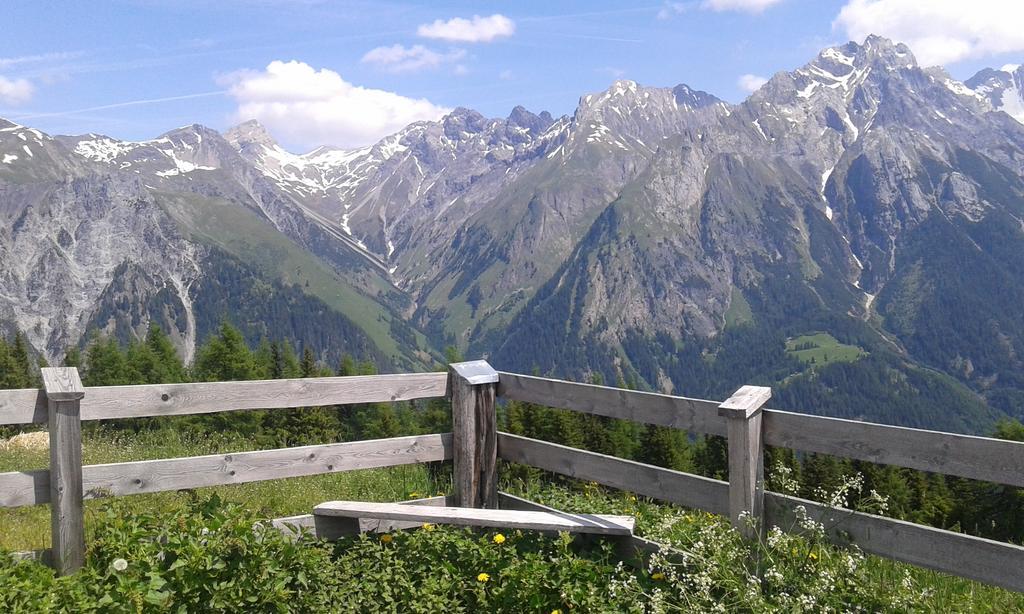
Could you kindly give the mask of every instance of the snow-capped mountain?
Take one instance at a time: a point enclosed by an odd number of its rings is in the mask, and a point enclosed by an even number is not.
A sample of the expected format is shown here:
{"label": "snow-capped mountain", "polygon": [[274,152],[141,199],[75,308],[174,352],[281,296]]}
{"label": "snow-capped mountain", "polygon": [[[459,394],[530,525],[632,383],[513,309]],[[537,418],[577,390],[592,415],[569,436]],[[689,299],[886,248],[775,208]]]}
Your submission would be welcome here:
{"label": "snow-capped mountain", "polygon": [[[101,135],[54,137],[10,123],[0,123],[0,213],[8,223],[0,233],[0,276],[0,320],[25,328],[35,346],[53,356],[94,327],[130,338],[153,319],[172,329],[186,354],[236,300],[258,335],[260,285],[270,283],[298,309],[351,317],[348,336],[402,365],[427,364],[431,352],[451,343],[510,368],[582,375],[596,370],[670,390],[688,378],[675,356],[696,342],[709,353],[739,325],[777,334],[826,329],[957,377],[986,394],[1008,380],[1024,354],[1019,308],[1024,295],[1024,127],[1020,122],[1021,69],[985,70],[963,84],[937,68],[921,68],[908,47],[874,36],[826,49],[801,68],[777,74],[746,100],[735,106],[686,85],[658,89],[623,80],[580,98],[574,114],[557,118],[517,107],[505,118],[488,118],[462,107],[436,122],[416,122],[370,146],[352,150],[322,147],[301,155],[284,150],[257,122],[246,122],[222,134],[193,124],[148,141],[127,142]],[[235,295],[216,288],[241,286]],[[966,312],[977,326],[962,325]]]}
{"label": "snow-capped mountain", "polygon": [[1018,64],[1010,64],[998,69],[984,69],[965,82],[966,85],[990,103],[994,109],[1005,112],[1020,122],[1024,124],[1024,67]]}

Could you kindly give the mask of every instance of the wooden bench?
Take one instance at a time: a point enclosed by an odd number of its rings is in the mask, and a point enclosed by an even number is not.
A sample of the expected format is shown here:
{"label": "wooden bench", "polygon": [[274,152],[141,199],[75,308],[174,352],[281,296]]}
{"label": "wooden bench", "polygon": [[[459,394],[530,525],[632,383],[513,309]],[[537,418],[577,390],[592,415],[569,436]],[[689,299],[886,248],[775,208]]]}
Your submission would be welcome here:
{"label": "wooden bench", "polygon": [[377,519],[407,522],[543,531],[561,531],[612,536],[632,536],[635,520],[630,516],[586,514],[573,514],[560,512],[489,509],[348,501],[331,501],[314,507],[313,515],[317,536],[326,539],[335,539],[341,536],[359,533],[359,519]]}

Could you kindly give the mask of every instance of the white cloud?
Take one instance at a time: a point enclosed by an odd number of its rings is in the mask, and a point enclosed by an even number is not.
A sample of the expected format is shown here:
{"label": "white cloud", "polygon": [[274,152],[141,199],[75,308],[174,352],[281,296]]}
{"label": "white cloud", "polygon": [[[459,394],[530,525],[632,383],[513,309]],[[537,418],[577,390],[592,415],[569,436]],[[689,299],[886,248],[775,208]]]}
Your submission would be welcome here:
{"label": "white cloud", "polygon": [[458,49],[442,54],[420,45],[406,47],[400,44],[388,46],[382,46],[372,49],[363,56],[362,62],[376,65],[391,72],[408,72],[436,68],[445,63],[459,60],[466,56],[465,50]]}
{"label": "white cloud", "polygon": [[764,77],[752,74],[742,74],[737,80],[737,85],[746,92],[751,93],[757,90],[769,80]]}
{"label": "white cloud", "polygon": [[490,42],[499,38],[511,36],[515,31],[515,22],[501,14],[495,14],[487,17],[475,15],[470,19],[456,17],[446,21],[438,19],[429,24],[423,24],[418,27],[417,34],[422,37],[449,41],[474,43],[481,42]]}
{"label": "white cloud", "polygon": [[663,21],[668,20],[689,10],[693,6],[693,2],[665,2],[657,13],[656,18]]}
{"label": "white cloud", "polygon": [[317,70],[305,63],[297,61],[273,61],[262,71],[241,71],[222,77],[221,81],[239,105],[235,115],[238,121],[257,119],[285,142],[305,147],[329,144],[344,147],[367,146],[415,121],[438,119],[451,110],[436,105],[425,99],[413,99],[388,91],[366,88],[346,82],[338,73],[328,69]]}
{"label": "white cloud", "polygon": [[851,40],[861,41],[869,34],[876,34],[906,43],[923,65],[945,64],[965,59],[1014,52],[1024,52],[1024,2],[1000,0],[927,0],[849,0],[841,10],[833,24],[833,28],[842,28]]}
{"label": "white cloud", "polygon": [[23,78],[9,79],[0,75],[0,102],[14,106],[28,102],[34,94],[35,88],[31,82]]}
{"label": "white cloud", "polygon": [[701,4],[702,8],[709,9],[716,11],[741,11],[753,13],[758,13],[782,1],[780,0],[705,0]]}

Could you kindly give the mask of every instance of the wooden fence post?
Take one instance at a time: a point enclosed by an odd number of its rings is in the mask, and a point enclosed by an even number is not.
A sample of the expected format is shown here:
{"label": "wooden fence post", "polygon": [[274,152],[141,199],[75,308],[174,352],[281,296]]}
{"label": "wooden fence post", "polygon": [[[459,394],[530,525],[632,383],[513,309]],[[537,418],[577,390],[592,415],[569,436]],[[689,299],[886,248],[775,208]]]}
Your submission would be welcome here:
{"label": "wooden fence post", "polygon": [[58,573],[64,575],[76,571],[84,565],[85,550],[82,461],[80,402],[85,392],[76,368],[42,368],[42,375],[48,403],[48,422],[50,441],[50,482],[52,561]]}
{"label": "wooden fence post", "polygon": [[497,446],[495,401],[498,378],[498,373],[484,360],[450,364],[449,371],[448,393],[451,402],[453,429],[454,493],[458,506],[465,507],[497,508],[497,482],[496,478]]}
{"label": "wooden fence post", "polygon": [[771,396],[771,389],[766,387],[744,386],[718,407],[719,415],[727,418],[729,479],[729,511],[732,525],[748,538],[755,538],[763,531],[764,519],[763,509],[764,493],[763,483],[764,477],[762,429],[762,409]]}

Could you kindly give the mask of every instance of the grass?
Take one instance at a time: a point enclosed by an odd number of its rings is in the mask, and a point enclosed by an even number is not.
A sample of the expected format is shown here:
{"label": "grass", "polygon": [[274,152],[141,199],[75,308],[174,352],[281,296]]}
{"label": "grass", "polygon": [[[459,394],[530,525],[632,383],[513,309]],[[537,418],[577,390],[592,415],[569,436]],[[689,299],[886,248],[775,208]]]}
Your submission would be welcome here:
{"label": "grass", "polygon": [[[423,496],[432,496],[450,487],[446,485],[434,485],[424,464],[402,466],[198,489],[191,491],[153,493],[121,497],[128,509],[156,513],[170,513],[195,498],[215,493],[224,501],[237,503],[263,517],[269,518],[311,513],[312,507],[324,501],[342,499],[377,501],[394,501]],[[100,431],[86,435],[83,442],[83,463],[88,464],[113,463],[255,450],[261,447],[243,438],[209,439],[189,439],[169,429],[135,434]],[[50,515],[48,505],[0,509],[0,550],[39,550],[50,546]],[[0,472],[31,470],[48,467],[48,452],[44,450],[0,450]],[[86,500],[86,530],[91,536],[97,515],[106,503],[104,499]]]}
{"label": "grass", "polygon": [[854,362],[867,354],[864,350],[857,346],[841,343],[831,335],[827,333],[815,333],[789,339],[786,343],[786,352],[804,363],[822,366],[833,363],[846,362]]}
{"label": "grass", "polygon": [[[507,530],[508,544],[494,543],[494,532],[442,529],[405,532],[386,539],[372,535],[340,542],[320,564],[329,566],[330,593],[323,596],[351,611],[369,611],[362,598],[389,599],[395,611],[430,611],[421,607],[430,602],[447,611],[473,611],[475,606],[491,611],[670,611],[850,611],[937,612],[960,611],[1024,611],[1024,595],[827,545],[823,539],[770,532],[764,542],[752,545],[741,540],[725,518],[650,500],[588,483],[558,478],[533,469],[512,465],[501,467],[502,490],[566,511],[635,515],[638,534],[667,545],[684,554],[684,563],[656,557],[645,571],[616,567],[610,548],[565,548],[561,541]],[[396,501],[448,490],[431,479],[426,467],[416,465],[205,489],[195,492],[150,494],[87,502],[87,526],[94,567],[102,572],[96,581],[113,582],[128,592],[127,580],[113,580],[108,568],[118,555],[135,562],[147,546],[133,546],[135,526],[134,516],[149,516],[149,527],[204,525],[204,521],[183,520],[210,494],[261,519],[309,512],[313,505],[329,499]],[[89,464],[217,453],[257,448],[253,442],[240,438],[191,440],[168,430],[130,434],[99,430],[85,434],[84,459]],[[0,510],[0,550],[40,549],[48,545],[48,506]],[[0,450],[0,471],[25,470],[47,466],[45,450]],[[193,549],[214,570],[219,563],[192,543],[206,539],[183,537],[182,551]],[[186,582],[165,570],[161,582]],[[113,553],[112,544],[129,552],[133,555]],[[480,572],[489,576],[485,583],[475,579]],[[17,578],[29,572],[6,570]],[[111,541],[111,530],[125,538]],[[753,561],[761,561],[759,577]]]}

